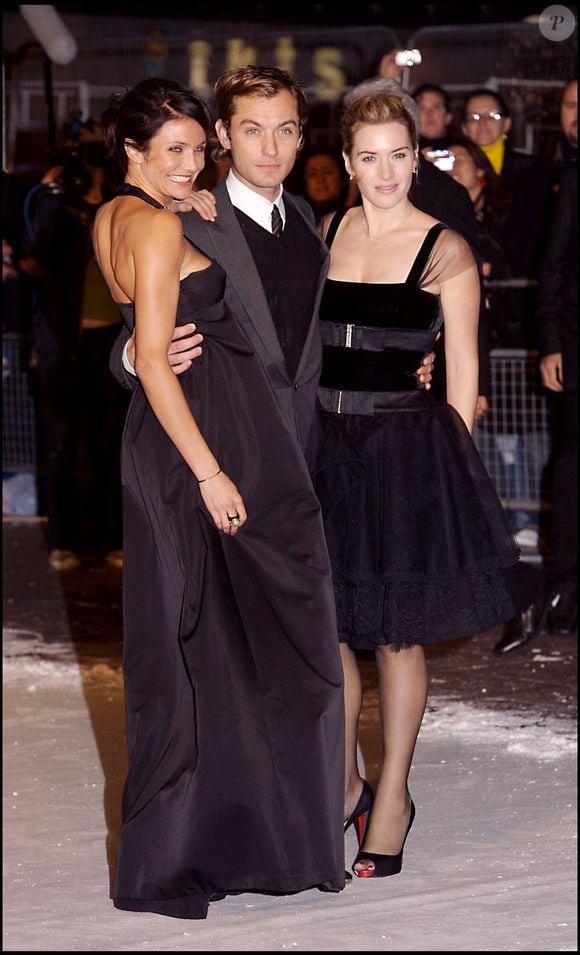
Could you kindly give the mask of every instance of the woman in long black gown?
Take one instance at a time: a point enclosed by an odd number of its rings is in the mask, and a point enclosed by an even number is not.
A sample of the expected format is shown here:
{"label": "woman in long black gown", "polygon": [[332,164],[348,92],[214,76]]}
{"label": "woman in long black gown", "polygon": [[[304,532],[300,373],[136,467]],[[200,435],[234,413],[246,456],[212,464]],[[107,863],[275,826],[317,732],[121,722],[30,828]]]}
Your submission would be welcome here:
{"label": "woman in long black gown", "polygon": [[[172,81],[153,79],[116,98],[103,118],[106,138],[127,172],[120,194],[98,212],[94,243],[100,267],[129,328],[134,328],[139,385],[131,401],[123,439],[124,543],[124,656],[129,766],[124,792],[114,902],[118,908],[188,918],[205,918],[210,900],[241,892],[292,893],[314,886],[337,892],[344,886],[343,807],[344,766],[342,677],[329,563],[319,506],[305,463],[282,418],[266,374],[223,303],[225,272],[183,238],[179,218],[167,209],[173,199],[185,199],[203,165],[208,122],[204,103]],[[204,355],[177,379],[168,362],[167,350],[175,326],[193,321],[204,336]]]}
{"label": "woman in long black gown", "polygon": [[[417,162],[417,129],[401,98],[383,92],[360,98],[344,110],[342,130],[346,167],[361,191],[362,206],[334,214],[322,225],[332,258],[320,309],[324,353],[313,464],[314,482],[322,507],[333,572],[345,683],[346,719],[346,803],[351,822],[356,822],[361,849],[352,868],[360,878],[388,876],[401,871],[403,844],[416,813],[406,782],[427,699],[428,679],[423,646],[439,641],[481,633],[513,615],[513,606],[503,571],[519,557],[499,501],[471,437],[478,387],[477,335],[479,285],[476,262],[462,237],[414,207],[407,197]],[[362,691],[355,650],[374,650],[379,674],[383,758],[375,795],[357,767],[357,733]],[[431,350],[444,319],[448,403],[436,403],[422,390],[415,373],[419,355]]]}

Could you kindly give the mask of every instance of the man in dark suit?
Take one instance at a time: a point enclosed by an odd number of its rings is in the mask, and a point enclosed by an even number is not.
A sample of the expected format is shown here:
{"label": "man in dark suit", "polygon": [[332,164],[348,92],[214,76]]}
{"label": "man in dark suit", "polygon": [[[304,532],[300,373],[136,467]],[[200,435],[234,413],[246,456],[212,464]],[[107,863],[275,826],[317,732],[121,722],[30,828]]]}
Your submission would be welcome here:
{"label": "man in dark suit", "polygon": [[510,140],[512,121],[507,103],[499,93],[485,86],[471,91],[464,103],[464,114],[461,128],[464,135],[483,150],[500,179],[501,184],[510,201],[510,214],[504,227],[502,244],[508,258],[513,278],[529,280],[530,288],[522,288],[514,299],[517,306],[517,316],[512,317],[511,325],[517,338],[506,346],[525,348],[536,347],[535,328],[532,318],[535,306],[535,284],[540,267],[546,230],[551,212],[553,199],[550,165],[538,157],[515,150]]}
{"label": "man in dark suit", "polygon": [[560,137],[551,175],[556,179],[556,207],[547,240],[538,283],[536,321],[541,373],[544,386],[559,395],[557,401],[560,406],[553,416],[553,421],[559,425],[559,433],[554,435],[556,448],[552,492],[552,515],[551,542],[553,566],[550,570],[521,561],[515,568],[512,586],[518,614],[503,626],[501,636],[494,648],[494,653],[503,656],[530,645],[544,628],[555,634],[567,635],[575,632],[577,624],[577,338],[577,80],[573,79],[564,86],[560,106]]}
{"label": "man in dark suit", "polygon": [[560,136],[555,166],[559,177],[555,212],[548,238],[540,275],[537,315],[541,375],[545,387],[559,395],[557,401],[560,430],[556,437],[556,454],[553,479],[551,539],[555,585],[548,627],[556,635],[571,635],[577,628],[577,402],[578,394],[577,371],[578,252],[577,205],[577,78],[572,78],[563,89],[560,105]]}
{"label": "man in dark suit", "polygon": [[[294,165],[307,119],[307,103],[302,89],[290,74],[274,68],[249,66],[224,73],[216,83],[216,132],[219,142],[214,158],[230,157],[230,170],[226,179],[214,188],[215,214],[204,220],[195,212],[183,213],[184,234],[203,252],[220,263],[227,274],[225,301],[247,336],[267,372],[290,430],[305,450],[312,422],[321,367],[322,348],[318,320],[318,308],[328,267],[328,252],[316,231],[312,210],[306,200],[286,193],[282,184]],[[131,371],[131,343],[125,330],[116,342],[111,355],[111,368],[118,380],[131,387],[131,376],[124,373],[120,362],[125,348],[125,370]],[[176,371],[184,370],[192,356],[190,341],[184,342],[182,354],[169,358]],[[204,198],[199,202],[192,196],[195,209],[204,210]],[[271,243],[271,232],[279,236],[279,243]],[[420,378],[427,383],[431,377],[427,370]]]}
{"label": "man in dark suit", "polygon": [[566,83],[563,89],[560,104],[560,128],[553,165],[557,184],[563,169],[577,163],[577,122],[578,116],[577,89],[578,85],[577,78],[573,78]]}
{"label": "man in dark suit", "polygon": [[558,395],[559,413],[557,417],[559,428],[553,478],[551,538],[555,587],[551,602],[550,628],[556,635],[572,635],[577,629],[577,502],[578,498],[577,459],[577,428],[578,268],[577,169],[572,165],[562,171],[555,212],[548,238],[540,276],[537,314],[540,356],[540,369],[544,386]]}

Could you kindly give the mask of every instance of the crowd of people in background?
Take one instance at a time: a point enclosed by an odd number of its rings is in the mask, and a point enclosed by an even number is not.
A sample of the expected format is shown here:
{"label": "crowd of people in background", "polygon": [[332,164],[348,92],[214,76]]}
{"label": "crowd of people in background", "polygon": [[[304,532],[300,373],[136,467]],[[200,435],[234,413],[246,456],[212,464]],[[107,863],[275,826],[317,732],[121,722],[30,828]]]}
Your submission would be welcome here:
{"label": "crowd of people in background", "polygon": [[35,407],[39,510],[47,517],[48,562],[54,570],[64,572],[80,568],[83,554],[104,559],[112,566],[122,567],[122,517],[119,456],[121,435],[128,402],[108,371],[108,354],[121,325],[120,313],[113,302],[94,257],[91,234],[96,210],[114,194],[120,173],[108,156],[97,123],[90,122],[69,133],[52,165],[44,173],[40,182],[25,194],[20,211],[20,233],[17,237],[19,288],[26,290],[30,378]]}

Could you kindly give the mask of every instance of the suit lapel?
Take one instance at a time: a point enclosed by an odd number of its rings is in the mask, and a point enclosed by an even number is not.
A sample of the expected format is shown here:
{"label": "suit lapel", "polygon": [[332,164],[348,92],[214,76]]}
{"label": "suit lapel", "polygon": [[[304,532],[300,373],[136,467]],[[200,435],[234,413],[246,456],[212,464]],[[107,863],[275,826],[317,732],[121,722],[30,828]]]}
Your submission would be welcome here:
{"label": "suit lapel", "polygon": [[213,192],[216,198],[218,217],[208,232],[215,249],[215,257],[221,262],[227,262],[227,278],[233,287],[243,306],[243,312],[236,311],[236,315],[253,341],[257,337],[269,359],[269,364],[273,363],[287,377],[284,358],[262,283],[251,252],[224,185],[220,184]]}
{"label": "suit lapel", "polygon": [[[203,222],[194,212],[189,218],[185,230],[193,241],[198,241],[205,253],[219,262],[226,271],[228,281],[233,288],[242,306],[235,309],[235,314],[273,380],[289,381],[284,357],[261,280],[251,252],[238,220],[224,183],[220,183],[214,190],[217,206],[217,220],[212,223]],[[317,314],[325,277],[328,269],[328,255],[322,264],[319,276],[315,306],[297,371],[298,375],[308,362],[319,333]],[[316,231],[292,196],[285,192],[284,200],[296,210],[308,228],[316,235]]]}
{"label": "suit lapel", "polygon": [[[323,260],[319,273],[317,285],[316,298],[310,323],[307,333],[301,357],[297,370],[297,376],[302,372],[303,368],[308,361],[315,341],[320,338],[320,327],[318,317],[318,313],[321,299],[324,287],[324,283],[329,267],[330,258],[327,253]],[[305,216],[299,202],[298,204],[291,195],[285,192],[284,197],[285,203],[290,203],[302,218],[306,226],[316,237],[321,244],[326,248],[316,229],[312,225],[311,221]]]}

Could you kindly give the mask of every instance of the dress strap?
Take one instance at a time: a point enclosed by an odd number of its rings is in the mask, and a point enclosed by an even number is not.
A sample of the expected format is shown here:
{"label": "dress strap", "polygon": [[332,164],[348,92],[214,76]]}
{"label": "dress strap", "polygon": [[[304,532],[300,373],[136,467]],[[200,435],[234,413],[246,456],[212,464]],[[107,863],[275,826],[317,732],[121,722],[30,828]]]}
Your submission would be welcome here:
{"label": "dress strap", "polygon": [[330,248],[340,224],[349,209],[345,207],[337,211],[334,215],[332,219],[324,241],[325,241],[328,248]]}
{"label": "dress strap", "polygon": [[161,203],[154,199],[141,189],[140,188],[127,183],[122,183],[116,190],[116,195],[128,195],[140,198],[149,204],[159,209],[165,209],[166,207]]}
{"label": "dress strap", "polygon": [[405,284],[413,285],[417,285],[435,243],[441,232],[447,227],[441,223],[437,223],[430,228],[425,237],[409,273],[406,280]]}

